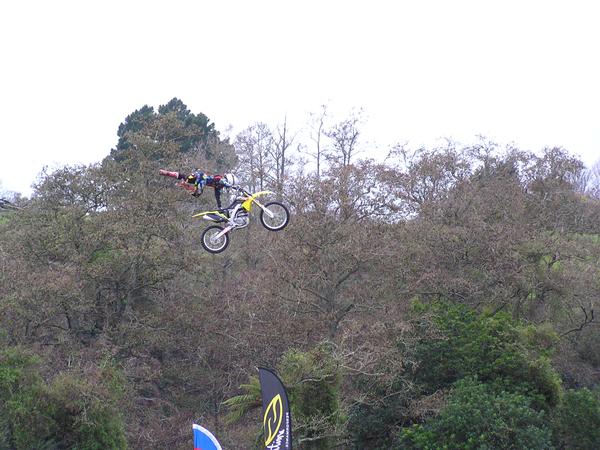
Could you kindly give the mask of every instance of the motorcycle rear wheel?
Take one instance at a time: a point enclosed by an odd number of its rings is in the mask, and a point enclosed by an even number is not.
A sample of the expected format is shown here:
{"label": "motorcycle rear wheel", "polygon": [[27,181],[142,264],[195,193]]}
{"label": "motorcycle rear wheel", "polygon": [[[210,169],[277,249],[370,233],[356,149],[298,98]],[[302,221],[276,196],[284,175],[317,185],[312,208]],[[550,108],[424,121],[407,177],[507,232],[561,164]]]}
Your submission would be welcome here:
{"label": "motorcycle rear wheel", "polygon": [[279,202],[271,202],[264,205],[264,208],[269,210],[269,212],[273,213],[273,217],[269,217],[269,215],[263,210],[261,210],[260,217],[261,222],[264,227],[271,231],[279,231],[285,228],[289,222],[290,215],[288,210],[286,206]]}
{"label": "motorcycle rear wheel", "polygon": [[224,234],[215,240],[216,235],[217,235],[223,231],[222,227],[214,225],[205,229],[203,233],[202,232],[201,242],[204,249],[209,252],[215,254],[223,252],[227,247],[229,243],[229,233]]}

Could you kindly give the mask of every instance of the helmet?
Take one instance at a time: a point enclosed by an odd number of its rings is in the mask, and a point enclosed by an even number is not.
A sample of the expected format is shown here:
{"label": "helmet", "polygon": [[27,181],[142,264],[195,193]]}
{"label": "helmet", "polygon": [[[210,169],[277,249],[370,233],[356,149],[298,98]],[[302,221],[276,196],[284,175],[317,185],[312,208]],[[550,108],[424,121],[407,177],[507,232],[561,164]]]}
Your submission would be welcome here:
{"label": "helmet", "polygon": [[224,179],[229,185],[233,186],[237,185],[237,180],[234,174],[232,173],[227,173],[225,174],[224,175]]}

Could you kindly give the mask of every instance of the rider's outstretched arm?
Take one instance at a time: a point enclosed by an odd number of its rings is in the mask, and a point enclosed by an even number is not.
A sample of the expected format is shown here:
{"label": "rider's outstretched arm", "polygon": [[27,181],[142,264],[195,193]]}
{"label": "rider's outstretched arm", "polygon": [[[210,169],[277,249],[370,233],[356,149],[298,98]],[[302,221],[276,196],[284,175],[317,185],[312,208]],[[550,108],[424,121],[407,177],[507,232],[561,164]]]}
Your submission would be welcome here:
{"label": "rider's outstretched arm", "polygon": [[169,171],[164,169],[160,169],[159,172],[160,175],[175,178],[179,178],[180,174],[178,172],[174,171]]}
{"label": "rider's outstretched arm", "polygon": [[159,172],[160,175],[179,179],[180,180],[188,178],[186,177],[188,176],[184,173],[175,171],[169,171],[164,169],[160,169]]}

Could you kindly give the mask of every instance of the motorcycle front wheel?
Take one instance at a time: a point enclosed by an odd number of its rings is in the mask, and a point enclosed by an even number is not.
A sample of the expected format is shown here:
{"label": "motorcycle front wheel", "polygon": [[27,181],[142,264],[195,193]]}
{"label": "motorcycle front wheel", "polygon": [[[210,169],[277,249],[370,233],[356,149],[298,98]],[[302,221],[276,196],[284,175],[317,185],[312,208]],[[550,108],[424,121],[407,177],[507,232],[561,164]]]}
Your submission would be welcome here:
{"label": "motorcycle front wheel", "polygon": [[[271,231],[279,231],[285,228],[289,222],[290,215],[286,206],[279,202],[271,202],[264,205],[260,215],[260,221],[264,227]],[[272,214],[270,216],[265,210],[265,209]]]}
{"label": "motorcycle front wheel", "polygon": [[201,242],[204,249],[211,253],[216,254],[221,252],[225,250],[229,243],[229,235],[227,232],[219,237],[216,236],[224,230],[221,226],[214,225],[205,229],[202,235]]}

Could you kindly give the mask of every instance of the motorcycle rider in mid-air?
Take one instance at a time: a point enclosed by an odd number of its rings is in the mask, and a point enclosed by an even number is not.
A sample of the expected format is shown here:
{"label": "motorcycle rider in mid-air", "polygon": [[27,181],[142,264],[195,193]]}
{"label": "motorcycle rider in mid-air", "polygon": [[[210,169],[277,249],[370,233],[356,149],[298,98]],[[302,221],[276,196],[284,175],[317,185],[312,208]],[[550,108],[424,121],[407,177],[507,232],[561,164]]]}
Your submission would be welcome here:
{"label": "motorcycle rider in mid-air", "polygon": [[232,173],[228,173],[221,175],[209,175],[198,169],[188,175],[181,172],[176,172],[160,169],[158,174],[182,180],[178,185],[191,192],[192,196],[197,197],[201,195],[205,186],[208,186],[214,188],[215,200],[219,209],[222,209],[221,196],[221,192],[223,188],[230,188],[236,185],[236,178]]}
{"label": "motorcycle rider in mid-air", "polygon": [[[208,175],[200,170],[195,170],[190,176],[183,173],[160,169],[159,174],[178,179],[177,185],[189,191],[195,196],[200,196],[205,186],[213,187],[215,191],[215,197],[219,210],[207,211],[196,213],[192,217],[209,221],[213,223],[202,232],[201,242],[204,249],[213,254],[221,253],[226,249],[229,243],[229,236],[232,231],[247,227],[250,223],[250,213],[255,206],[254,212],[258,210],[260,222],[268,231],[279,231],[284,229],[289,222],[290,215],[287,206],[279,201],[271,201],[264,203],[257,200],[261,196],[269,195],[275,193],[267,190],[251,193],[238,186],[234,175],[230,173],[222,175]],[[234,191],[232,202],[228,207],[223,209],[221,203],[221,192],[223,188]]]}

